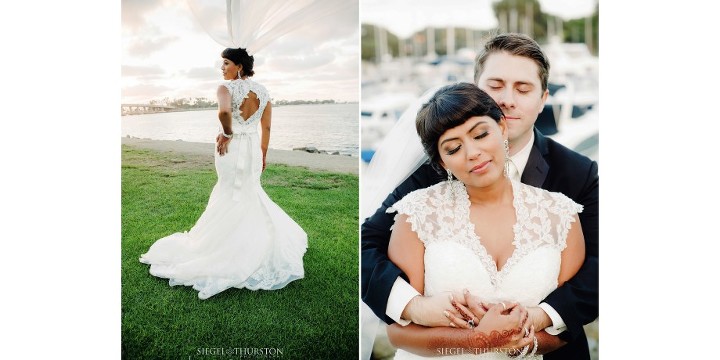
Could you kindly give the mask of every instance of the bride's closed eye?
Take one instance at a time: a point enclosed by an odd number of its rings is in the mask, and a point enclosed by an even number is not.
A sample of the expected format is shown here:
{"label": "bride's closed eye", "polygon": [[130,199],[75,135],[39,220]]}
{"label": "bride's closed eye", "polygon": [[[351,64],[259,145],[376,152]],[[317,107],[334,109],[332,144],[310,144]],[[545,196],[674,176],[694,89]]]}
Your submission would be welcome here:
{"label": "bride's closed eye", "polygon": [[460,151],[460,147],[463,145],[458,145],[458,146],[454,148],[447,151],[447,154],[450,155],[451,155],[459,151]]}
{"label": "bride's closed eye", "polygon": [[480,139],[485,137],[490,133],[487,131],[485,131],[480,134],[474,137],[474,139]]}

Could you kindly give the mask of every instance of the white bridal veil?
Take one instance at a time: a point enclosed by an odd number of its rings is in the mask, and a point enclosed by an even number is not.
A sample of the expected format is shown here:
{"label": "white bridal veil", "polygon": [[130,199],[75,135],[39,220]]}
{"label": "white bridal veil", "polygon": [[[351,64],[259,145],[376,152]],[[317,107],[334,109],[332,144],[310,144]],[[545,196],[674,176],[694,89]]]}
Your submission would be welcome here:
{"label": "white bridal veil", "polygon": [[380,207],[387,196],[399,185],[424,163],[428,160],[416,131],[415,122],[416,116],[421,106],[433,96],[441,86],[437,86],[428,90],[410,105],[403,113],[400,118],[380,144],[366,170],[363,174],[361,215],[362,221],[373,214]]}
{"label": "white bridal veil", "polygon": [[[419,137],[416,132],[415,121],[419,109],[436,93],[440,86],[427,91],[410,105],[403,113],[400,118],[387,135],[381,142],[363,175],[361,183],[361,222],[373,214],[380,207],[387,196],[425,162],[428,158],[424,151]],[[361,359],[366,360],[370,358],[375,337],[381,320],[376,317],[372,311],[365,303],[361,303]]]}
{"label": "white bridal veil", "polygon": [[218,43],[226,47],[239,48],[246,48],[249,54],[253,55],[276,39],[290,32],[303,26],[312,24],[343,9],[350,9],[357,6],[356,2],[337,0],[262,0],[258,1],[250,0],[187,0],[189,5],[197,20],[208,34]]}

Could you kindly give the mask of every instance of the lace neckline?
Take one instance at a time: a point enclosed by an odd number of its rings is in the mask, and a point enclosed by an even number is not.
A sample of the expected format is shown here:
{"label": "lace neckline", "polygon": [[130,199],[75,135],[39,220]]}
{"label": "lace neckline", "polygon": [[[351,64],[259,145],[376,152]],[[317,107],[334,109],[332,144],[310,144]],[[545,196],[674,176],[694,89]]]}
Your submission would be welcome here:
{"label": "lace neckline", "polygon": [[519,239],[521,230],[520,224],[522,203],[519,194],[519,185],[511,180],[511,184],[513,200],[512,202],[515,214],[516,220],[513,226],[513,241],[512,239],[513,250],[510,256],[502,267],[498,270],[498,265],[482,243],[481,238],[475,231],[475,224],[471,223],[470,212],[470,208],[471,204],[467,190],[463,183],[459,181],[452,181],[451,185],[455,193],[464,193],[465,196],[459,196],[460,203],[458,207],[460,212],[459,218],[466,224],[465,231],[471,241],[472,247],[475,253],[479,256],[489,275],[492,284],[497,286],[522,255],[522,253]]}

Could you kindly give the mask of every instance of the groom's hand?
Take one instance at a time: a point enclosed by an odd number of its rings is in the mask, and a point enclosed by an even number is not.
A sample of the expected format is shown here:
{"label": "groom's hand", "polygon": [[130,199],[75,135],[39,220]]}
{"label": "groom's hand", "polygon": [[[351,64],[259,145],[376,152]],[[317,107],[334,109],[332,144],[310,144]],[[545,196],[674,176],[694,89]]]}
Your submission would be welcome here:
{"label": "groom's hand", "polygon": [[553,325],[552,321],[546,312],[542,308],[538,307],[529,307],[527,309],[532,323],[538,331],[544,330],[546,328]]}
{"label": "groom's hand", "polygon": [[439,294],[431,296],[417,296],[412,299],[405,308],[401,316],[405,319],[419,325],[430,327],[451,326],[452,322],[448,315],[462,317],[461,315],[452,304],[454,298],[452,293],[448,292],[444,292]]}

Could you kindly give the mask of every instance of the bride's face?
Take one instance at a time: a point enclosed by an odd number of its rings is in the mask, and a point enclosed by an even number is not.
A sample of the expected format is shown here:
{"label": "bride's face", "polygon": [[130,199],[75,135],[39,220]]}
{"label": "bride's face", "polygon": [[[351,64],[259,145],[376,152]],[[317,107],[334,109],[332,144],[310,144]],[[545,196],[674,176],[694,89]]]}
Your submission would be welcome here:
{"label": "bride's face", "polygon": [[459,126],[448,130],[439,137],[438,148],[442,164],[445,169],[449,169],[458,180],[462,181],[466,186],[485,187],[501,179],[503,175],[505,157],[504,142],[508,137],[506,124],[504,120],[498,122],[487,116],[476,116],[469,119]]}
{"label": "bride's face", "polygon": [[237,65],[229,59],[223,58],[223,62],[221,68],[223,74],[224,80],[232,80],[238,78],[239,71],[241,70],[241,66]]}

